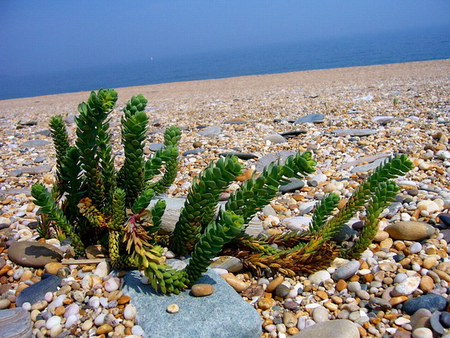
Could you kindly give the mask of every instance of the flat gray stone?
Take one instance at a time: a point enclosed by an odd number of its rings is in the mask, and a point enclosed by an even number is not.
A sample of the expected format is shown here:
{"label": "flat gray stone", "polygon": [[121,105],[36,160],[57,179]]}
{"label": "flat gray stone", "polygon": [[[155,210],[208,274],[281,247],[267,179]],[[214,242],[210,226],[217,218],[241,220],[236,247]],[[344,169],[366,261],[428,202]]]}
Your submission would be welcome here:
{"label": "flat gray stone", "polygon": [[288,142],[287,141],[286,138],[285,138],[279,134],[271,134],[264,138],[265,141],[269,141],[275,144],[284,143]]}
{"label": "flat gray stone", "polygon": [[33,304],[41,300],[45,300],[45,294],[48,292],[53,292],[57,290],[61,282],[61,278],[53,274],[45,273],[42,277],[41,281],[38,282],[21,291],[16,300],[17,306],[22,306],[26,302]]}
{"label": "flat gray stone", "polygon": [[333,280],[338,281],[341,279],[346,280],[355,275],[358,270],[361,264],[357,261],[349,261],[348,263],[343,266],[342,266],[335,271],[332,276]]}
{"label": "flat gray stone", "polygon": [[269,165],[270,163],[280,161],[280,163],[284,163],[285,160],[288,156],[297,154],[295,153],[297,152],[290,150],[285,150],[287,151],[282,151],[278,153],[268,154],[258,159],[255,166],[257,171],[262,172],[265,166]]}
{"label": "flat gray stone", "polygon": [[218,136],[221,132],[221,127],[219,126],[211,126],[198,131],[198,133],[199,135],[207,137],[211,137]]}
{"label": "flat gray stone", "polygon": [[38,165],[40,166],[26,167],[22,167],[21,169],[24,174],[41,174],[49,172],[52,170],[52,165]]}
{"label": "flat gray stone", "polygon": [[41,147],[48,145],[50,142],[50,141],[39,139],[35,140],[32,140],[23,142],[22,145],[24,147],[28,147],[32,148]]}
{"label": "flat gray stone", "polygon": [[24,266],[39,268],[43,268],[47,263],[52,262],[57,262],[61,261],[63,257],[63,253],[59,249],[52,245],[44,243],[38,242],[20,241],[22,242],[13,242],[8,249],[8,253],[9,259],[19,265]]}
{"label": "flat gray stone", "polygon": [[360,336],[357,326],[350,321],[345,319],[338,319],[324,322],[310,326],[304,329],[300,332],[291,337],[293,338],[353,338],[359,338]]}
{"label": "flat gray stone", "polygon": [[310,123],[319,122],[323,121],[324,118],[324,114],[309,114],[305,116],[299,118],[293,123],[294,125],[302,123]]}
{"label": "flat gray stone", "polygon": [[351,169],[350,171],[353,173],[360,173],[367,172],[376,168],[384,162],[386,158],[380,158],[371,163],[369,163],[365,165],[357,166]]}
{"label": "flat gray stone", "polygon": [[0,337],[11,338],[32,338],[32,326],[30,317],[29,312],[25,310],[19,307],[19,308],[8,309],[0,310]]}
{"label": "flat gray stone", "polygon": [[360,136],[368,136],[374,134],[378,132],[378,130],[372,129],[340,129],[338,130],[334,130],[333,133],[337,135],[341,135]]}
{"label": "flat gray stone", "polygon": [[[124,277],[125,281],[123,289],[124,293],[132,298],[131,303],[137,307],[137,323],[143,328],[146,337],[171,338],[175,337],[180,338],[211,338],[261,338],[261,318],[257,311],[249,304],[242,299],[238,293],[213,271],[209,270],[198,282],[212,284],[215,289],[214,293],[206,297],[194,297],[190,295],[190,291],[186,290],[177,295],[163,295],[156,293],[150,285],[145,285],[140,282],[140,274],[136,271],[131,271]],[[178,313],[170,314],[165,311],[169,304],[177,304],[180,309]]]}
{"label": "flat gray stone", "polygon": [[285,193],[289,192],[293,192],[297,190],[299,190],[305,186],[305,182],[302,180],[296,178],[292,178],[288,180],[291,182],[285,185],[281,185],[279,188],[280,192]]}

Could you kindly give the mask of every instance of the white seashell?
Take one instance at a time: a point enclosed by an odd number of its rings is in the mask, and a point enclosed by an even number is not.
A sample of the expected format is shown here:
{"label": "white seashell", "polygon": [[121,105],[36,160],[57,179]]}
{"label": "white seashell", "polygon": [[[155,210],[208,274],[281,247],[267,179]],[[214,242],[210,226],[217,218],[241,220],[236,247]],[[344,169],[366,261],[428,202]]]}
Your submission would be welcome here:
{"label": "white seashell", "polygon": [[127,319],[134,319],[136,315],[137,311],[135,306],[131,304],[129,304],[125,307],[124,312],[124,318]]}

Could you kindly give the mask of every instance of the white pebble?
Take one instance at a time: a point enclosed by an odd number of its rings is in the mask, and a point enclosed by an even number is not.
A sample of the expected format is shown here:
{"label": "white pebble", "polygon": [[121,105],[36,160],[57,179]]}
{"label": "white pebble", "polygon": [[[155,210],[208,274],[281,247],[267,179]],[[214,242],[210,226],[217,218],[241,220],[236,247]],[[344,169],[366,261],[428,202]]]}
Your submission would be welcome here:
{"label": "white pebble", "polygon": [[104,277],[108,275],[110,271],[109,264],[106,262],[104,261],[99,263],[93,273],[98,276],[100,277]]}
{"label": "white pebble", "polygon": [[103,297],[100,297],[99,300],[101,306],[106,307],[108,305],[108,301],[107,298]]}
{"label": "white pebble", "polygon": [[111,277],[113,278],[109,278],[105,283],[104,287],[106,291],[110,292],[118,290],[120,286],[120,279],[116,277]]}
{"label": "white pebble", "polygon": [[137,325],[136,325],[132,327],[132,331],[131,329],[133,335],[139,335],[137,336],[141,335],[140,336],[144,335],[144,331],[141,326]]}
{"label": "white pebble", "polygon": [[103,313],[99,315],[95,318],[94,323],[96,326],[100,326],[104,324],[106,314]]}
{"label": "white pebble", "polygon": [[137,311],[135,306],[131,304],[129,304],[125,307],[124,312],[124,318],[127,319],[134,319]]}
{"label": "white pebble", "polygon": [[26,302],[22,304],[22,308],[25,310],[30,311],[31,309],[31,304],[28,302]]}
{"label": "white pebble", "polygon": [[65,328],[69,328],[77,323],[78,319],[78,316],[74,314],[72,315],[70,315],[67,319],[65,324]]}
{"label": "white pebble", "polygon": [[79,312],[79,305],[75,303],[73,303],[68,306],[67,307],[64,314],[64,317],[67,318],[73,315],[77,315]]}
{"label": "white pebble", "polygon": [[61,322],[61,317],[57,316],[51,316],[46,322],[46,328],[50,330],[55,326],[60,324]]}
{"label": "white pebble", "polygon": [[46,296],[44,297],[47,302],[50,303],[52,301],[53,297],[53,293],[52,292],[48,292],[44,295]]}
{"label": "white pebble", "polygon": [[50,337],[54,338],[60,335],[63,329],[63,327],[59,324],[58,324],[54,326],[50,329]]}

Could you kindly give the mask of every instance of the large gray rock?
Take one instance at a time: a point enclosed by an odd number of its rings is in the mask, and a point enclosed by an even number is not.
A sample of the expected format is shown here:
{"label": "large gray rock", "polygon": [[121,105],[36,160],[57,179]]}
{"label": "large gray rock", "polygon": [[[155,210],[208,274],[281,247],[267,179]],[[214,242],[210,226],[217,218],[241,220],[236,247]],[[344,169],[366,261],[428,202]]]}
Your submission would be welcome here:
{"label": "large gray rock", "polygon": [[[184,291],[177,295],[163,295],[156,293],[151,286],[142,284],[137,270],[130,272],[124,277],[125,283],[123,290],[125,294],[130,296],[137,309],[137,322],[143,328],[146,337],[170,338],[174,337],[181,338],[207,338],[211,337],[220,338],[259,338],[261,334],[261,319],[257,311],[240,297],[223,279],[214,272],[209,270],[199,281],[199,283],[208,283],[213,285],[215,289],[214,293],[207,297],[194,297],[189,294],[189,290]],[[165,310],[169,304],[177,304],[180,309],[178,313],[170,314]]]}
{"label": "large gray rock", "polygon": [[25,310],[21,308],[14,308],[10,309],[0,310],[0,337],[17,338],[28,338],[32,337],[32,326],[30,317],[29,313]]}
{"label": "large gray rock", "polygon": [[[162,217],[161,228],[164,231],[169,232],[173,232],[176,224],[179,218],[181,210],[183,207],[186,200],[185,198],[164,198],[166,204],[166,208],[164,213]],[[253,237],[257,237],[263,230],[262,222],[256,216],[250,220],[246,229],[245,233]],[[152,199],[149,206],[151,208],[156,203],[158,199]],[[218,203],[218,208],[222,207],[226,204],[226,200]],[[272,209],[265,207],[264,211]]]}
{"label": "large gray rock", "polygon": [[63,257],[63,253],[59,249],[52,245],[44,243],[38,242],[23,241],[19,242],[13,242],[10,246],[8,250],[8,255],[11,260],[17,264],[24,266],[39,268],[43,268],[47,263],[61,261]]}

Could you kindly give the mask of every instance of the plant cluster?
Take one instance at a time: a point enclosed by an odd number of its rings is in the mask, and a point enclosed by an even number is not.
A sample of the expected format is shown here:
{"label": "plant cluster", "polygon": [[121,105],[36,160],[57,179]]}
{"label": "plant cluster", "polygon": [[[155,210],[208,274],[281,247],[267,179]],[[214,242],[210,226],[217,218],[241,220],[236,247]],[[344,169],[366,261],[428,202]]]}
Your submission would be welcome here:
{"label": "plant cluster", "polygon": [[[109,131],[109,120],[117,99],[117,93],[111,89],[91,93],[87,102],[78,106],[79,115],[75,120],[77,126],[75,143],[71,146],[62,116],[53,116],[50,122],[51,135],[55,146],[57,163],[56,181],[50,192],[42,183],[32,186],[32,195],[41,210],[42,220],[39,230],[42,238],[57,234],[69,237],[77,255],[82,257],[88,244],[107,243],[113,268],[137,268],[142,270],[156,290],[175,293],[194,284],[206,270],[212,259],[225,249],[241,257],[246,265],[255,269],[270,268],[289,274],[319,269],[339,255],[356,258],[371,242],[377,230],[377,219],[382,211],[393,199],[399,189],[391,179],[410,170],[412,165],[405,155],[390,158],[364,181],[342,209],[333,216],[339,201],[339,196],[330,193],[317,205],[308,231],[302,233],[292,232],[258,239],[245,235],[245,229],[252,217],[276,196],[280,185],[288,184],[290,177],[303,178],[314,171],[315,162],[310,152],[300,153],[289,157],[282,163],[271,163],[258,175],[254,175],[243,183],[240,189],[233,191],[225,207],[216,212],[220,195],[242,172],[243,167],[235,156],[224,157],[211,164],[194,179],[173,234],[165,235],[160,232],[161,220],[165,210],[165,201],[159,198],[152,208],[147,208],[153,198],[167,190],[176,177],[178,168],[178,143],[181,137],[180,128],[172,126],[164,132],[164,146],[148,158],[143,155],[149,119],[145,112],[146,99],[141,95],[132,98],[123,109],[121,136],[125,159],[119,170],[115,167]],[[365,207],[366,211],[366,224],[359,238],[350,250],[344,252],[332,239],[352,216]],[[185,270],[175,270],[166,263],[163,246],[168,246],[174,253],[191,257]]]}

